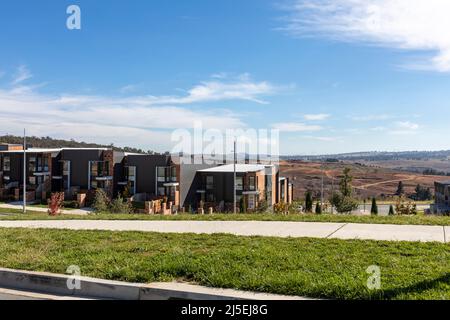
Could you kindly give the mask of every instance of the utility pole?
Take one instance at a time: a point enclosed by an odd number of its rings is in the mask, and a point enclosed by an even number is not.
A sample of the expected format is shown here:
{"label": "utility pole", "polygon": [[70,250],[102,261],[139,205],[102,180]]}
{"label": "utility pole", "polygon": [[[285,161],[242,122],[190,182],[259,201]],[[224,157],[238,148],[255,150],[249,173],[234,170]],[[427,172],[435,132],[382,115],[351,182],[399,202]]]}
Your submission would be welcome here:
{"label": "utility pole", "polygon": [[[331,175],[332,189],[332,193],[331,191],[332,196],[331,196],[333,199],[334,191],[334,179]],[[331,204],[331,214],[334,214],[334,206],[332,202]],[[329,201],[331,202],[333,201]]]}
{"label": "utility pole", "polygon": [[26,163],[27,159],[26,158],[26,131],[24,128],[23,147],[23,212],[25,215],[26,211],[26,179],[27,181]]}
{"label": "utility pole", "polygon": [[324,196],[324,178],[323,171],[322,169],[321,185],[321,201],[320,205],[321,211],[323,210]]}
{"label": "utility pole", "polygon": [[235,215],[237,213],[236,202],[236,160],[237,162],[236,155],[236,139],[234,139],[234,147],[233,154],[234,152],[233,168],[234,172],[233,187],[233,209]]}

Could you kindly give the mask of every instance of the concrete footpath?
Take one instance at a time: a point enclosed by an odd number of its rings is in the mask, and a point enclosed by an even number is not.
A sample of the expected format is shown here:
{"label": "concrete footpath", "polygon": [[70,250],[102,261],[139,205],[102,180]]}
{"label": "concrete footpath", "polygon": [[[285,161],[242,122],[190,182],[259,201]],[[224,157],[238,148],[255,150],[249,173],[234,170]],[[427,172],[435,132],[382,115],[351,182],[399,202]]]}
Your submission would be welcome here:
{"label": "concrete footpath", "polygon": [[340,223],[296,222],[262,221],[151,221],[91,220],[34,220],[32,221],[0,221],[0,228],[34,228],[55,229],[88,230],[134,231],[168,233],[223,234],[246,236],[292,237],[296,238],[305,237],[339,239],[353,239],[399,241],[439,242],[444,243],[450,241],[450,226],[391,225],[385,224],[362,224]]}
{"label": "concrete footpath", "polygon": [[[84,208],[82,209],[65,209],[61,210],[61,213],[65,215],[87,215],[93,211],[93,209],[88,208]],[[22,202],[14,202],[16,203],[12,203],[4,204],[5,203],[0,204],[0,208],[7,209],[22,210]],[[48,212],[48,208],[39,207],[37,206],[30,205],[26,207],[28,211],[41,212],[46,213]]]}

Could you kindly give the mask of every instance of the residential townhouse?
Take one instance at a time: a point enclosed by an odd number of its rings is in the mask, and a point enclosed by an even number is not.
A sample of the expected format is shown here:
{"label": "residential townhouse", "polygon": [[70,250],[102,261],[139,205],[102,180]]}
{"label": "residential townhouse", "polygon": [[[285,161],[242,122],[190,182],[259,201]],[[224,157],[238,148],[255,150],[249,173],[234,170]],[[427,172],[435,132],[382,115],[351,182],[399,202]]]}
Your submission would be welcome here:
{"label": "residential townhouse", "polygon": [[[84,205],[91,200],[96,189],[101,188],[112,198],[120,195],[125,198],[131,198],[137,202],[142,202],[162,199],[171,204],[171,210],[196,210],[201,206],[212,207],[216,210],[232,211],[234,165],[197,165],[181,164],[179,158],[168,155],[152,155],[125,153],[107,148],[77,148],[35,149],[31,148],[26,150],[27,166],[27,201],[46,201],[52,192],[65,192],[65,200],[75,200]],[[271,206],[278,202],[292,203],[292,186],[286,178],[279,177],[278,167],[274,165],[250,164],[236,164],[236,183],[238,207],[243,201],[248,211],[253,211],[262,205]],[[23,184],[23,151],[18,146],[4,147],[0,149],[0,198],[10,200],[21,200]]]}
{"label": "residential townhouse", "polygon": [[431,211],[436,214],[449,214],[450,212],[450,181],[445,181],[443,182],[435,182],[435,202],[436,203],[431,206]]}

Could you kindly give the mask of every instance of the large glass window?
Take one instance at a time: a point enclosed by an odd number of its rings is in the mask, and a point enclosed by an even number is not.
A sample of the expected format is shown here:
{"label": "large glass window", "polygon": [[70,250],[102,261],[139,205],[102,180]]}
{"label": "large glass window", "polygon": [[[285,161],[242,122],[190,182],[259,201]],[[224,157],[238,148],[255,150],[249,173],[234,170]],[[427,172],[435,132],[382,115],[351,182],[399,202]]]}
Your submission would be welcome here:
{"label": "large glass window", "polygon": [[3,165],[3,171],[10,171],[11,167],[10,169],[10,158],[9,156],[5,156],[4,158]]}
{"label": "large glass window", "polygon": [[243,190],[243,177],[241,177],[237,176],[236,179],[236,190],[241,191]]}
{"label": "large glass window", "polygon": [[33,156],[29,158],[28,167],[29,165],[29,172],[35,172],[36,170],[36,157]]}
{"label": "large glass window", "polygon": [[157,170],[157,181],[160,182],[165,182],[166,180],[165,175],[166,177],[165,170],[166,172],[165,167],[158,167]]}
{"label": "large glass window", "polygon": [[253,176],[249,176],[249,189],[250,191],[254,191],[256,189],[255,184],[255,177]]}
{"label": "large glass window", "polygon": [[248,195],[248,209],[252,210],[255,209],[255,196],[253,195]]}
{"label": "large glass window", "polygon": [[36,177],[34,176],[30,176],[29,179],[29,184],[34,186],[35,184],[36,186]]}
{"label": "large glass window", "polygon": [[48,172],[49,170],[49,158],[46,156],[45,155],[42,159],[42,169],[44,172]]}
{"label": "large glass window", "polygon": [[133,194],[135,193],[136,179],[136,167],[134,166],[129,166],[125,168],[126,170],[126,179],[128,188],[130,193]]}
{"label": "large glass window", "polygon": [[206,189],[209,190],[213,190],[214,188],[214,177],[212,176],[206,176]]}
{"label": "large glass window", "polygon": [[64,190],[69,190],[70,188],[70,170],[71,162],[67,160],[63,160],[65,161],[62,161],[63,173],[63,186]]}
{"label": "large glass window", "polygon": [[175,166],[171,168],[171,180],[172,182],[176,182],[177,180],[177,169]]}

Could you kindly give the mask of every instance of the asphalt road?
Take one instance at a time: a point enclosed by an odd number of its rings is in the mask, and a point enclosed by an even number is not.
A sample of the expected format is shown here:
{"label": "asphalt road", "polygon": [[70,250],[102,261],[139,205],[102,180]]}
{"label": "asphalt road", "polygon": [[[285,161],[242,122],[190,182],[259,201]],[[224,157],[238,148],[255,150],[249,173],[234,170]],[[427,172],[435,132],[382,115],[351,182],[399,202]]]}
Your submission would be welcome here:
{"label": "asphalt road", "polygon": [[65,296],[55,295],[40,293],[29,291],[16,290],[12,289],[0,288],[0,300],[84,300],[86,299],[73,296]]}

